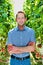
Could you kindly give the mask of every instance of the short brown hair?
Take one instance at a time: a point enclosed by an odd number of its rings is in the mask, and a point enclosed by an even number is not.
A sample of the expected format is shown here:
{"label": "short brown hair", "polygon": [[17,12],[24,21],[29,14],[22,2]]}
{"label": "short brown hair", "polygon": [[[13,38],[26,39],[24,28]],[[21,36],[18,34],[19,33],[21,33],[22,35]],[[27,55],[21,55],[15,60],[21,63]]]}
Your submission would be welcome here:
{"label": "short brown hair", "polygon": [[26,14],[22,11],[18,11],[17,15],[16,13],[16,19],[19,13],[23,13],[25,18],[26,18]]}

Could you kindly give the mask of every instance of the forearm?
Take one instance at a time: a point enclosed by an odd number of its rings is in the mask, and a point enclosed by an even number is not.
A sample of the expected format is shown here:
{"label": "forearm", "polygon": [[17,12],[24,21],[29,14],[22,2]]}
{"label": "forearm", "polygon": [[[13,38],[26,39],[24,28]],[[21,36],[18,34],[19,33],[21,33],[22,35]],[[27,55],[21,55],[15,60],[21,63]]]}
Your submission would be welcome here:
{"label": "forearm", "polygon": [[35,48],[32,46],[27,46],[25,47],[19,47],[19,50],[22,52],[20,53],[27,52],[34,52]]}
{"label": "forearm", "polygon": [[20,53],[27,52],[34,52],[35,50],[35,42],[31,42],[27,45],[29,46],[23,47],[19,47],[19,50],[22,52]]}
{"label": "forearm", "polygon": [[8,52],[14,54],[12,53],[17,54],[18,54],[26,52],[34,52],[35,48],[35,46],[34,45],[30,46],[32,45],[29,46],[29,45],[25,47],[21,47],[11,46],[8,47]]}

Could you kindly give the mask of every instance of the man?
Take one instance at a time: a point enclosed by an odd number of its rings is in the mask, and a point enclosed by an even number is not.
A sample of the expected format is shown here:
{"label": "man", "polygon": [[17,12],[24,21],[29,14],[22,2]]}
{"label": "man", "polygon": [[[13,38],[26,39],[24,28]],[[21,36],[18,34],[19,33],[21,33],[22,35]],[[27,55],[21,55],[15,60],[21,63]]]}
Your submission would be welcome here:
{"label": "man", "polygon": [[33,52],[34,52],[35,48],[35,35],[34,30],[26,26],[25,27],[25,23],[27,19],[25,13],[21,11],[19,11],[16,16],[16,20],[18,25],[17,27],[8,32],[8,39],[6,44],[7,46],[8,51],[11,56],[10,63],[10,65],[31,65],[30,60],[30,54],[28,53]]}

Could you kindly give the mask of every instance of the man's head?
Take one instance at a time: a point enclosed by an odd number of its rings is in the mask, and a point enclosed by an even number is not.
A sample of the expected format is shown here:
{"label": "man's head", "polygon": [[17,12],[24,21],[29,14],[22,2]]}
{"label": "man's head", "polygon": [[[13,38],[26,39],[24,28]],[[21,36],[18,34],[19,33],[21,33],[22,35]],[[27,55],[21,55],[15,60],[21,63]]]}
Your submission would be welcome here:
{"label": "man's head", "polygon": [[19,26],[20,24],[21,26],[24,25],[25,21],[26,23],[26,16],[24,12],[20,11],[16,14],[16,20]]}

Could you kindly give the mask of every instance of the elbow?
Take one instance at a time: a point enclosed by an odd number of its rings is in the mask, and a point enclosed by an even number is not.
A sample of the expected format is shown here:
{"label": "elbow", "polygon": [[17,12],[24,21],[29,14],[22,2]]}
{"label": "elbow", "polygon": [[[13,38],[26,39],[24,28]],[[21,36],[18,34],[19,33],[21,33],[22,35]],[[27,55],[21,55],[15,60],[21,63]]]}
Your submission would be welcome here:
{"label": "elbow", "polygon": [[35,48],[31,51],[34,52],[35,52]]}
{"label": "elbow", "polygon": [[35,52],[35,46],[32,46],[32,51],[30,52]]}

